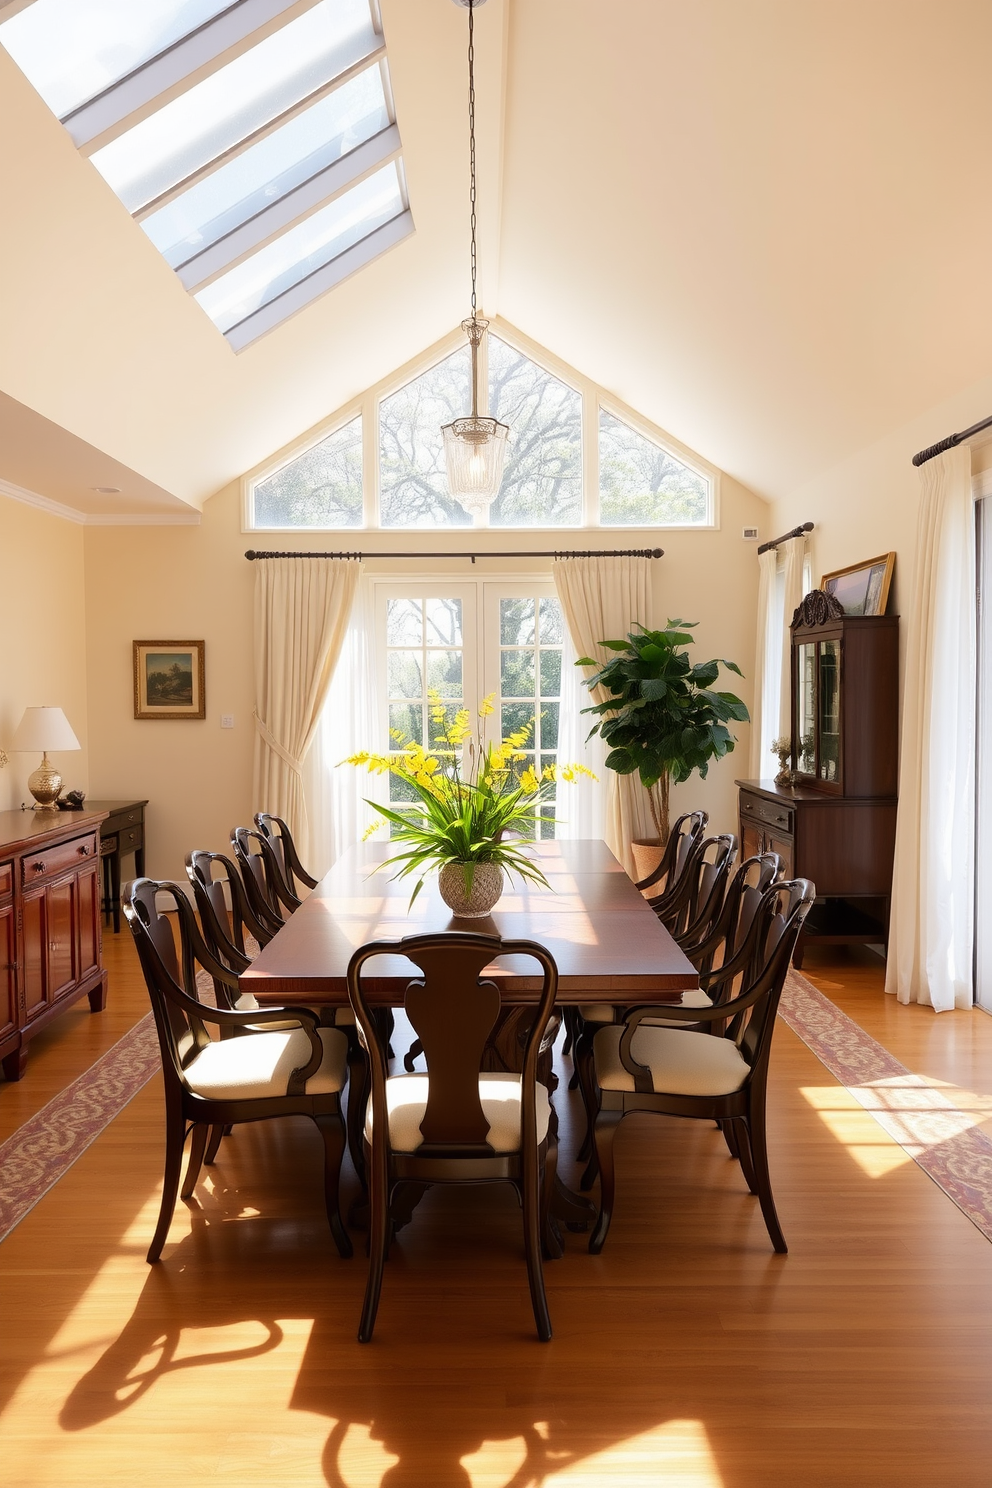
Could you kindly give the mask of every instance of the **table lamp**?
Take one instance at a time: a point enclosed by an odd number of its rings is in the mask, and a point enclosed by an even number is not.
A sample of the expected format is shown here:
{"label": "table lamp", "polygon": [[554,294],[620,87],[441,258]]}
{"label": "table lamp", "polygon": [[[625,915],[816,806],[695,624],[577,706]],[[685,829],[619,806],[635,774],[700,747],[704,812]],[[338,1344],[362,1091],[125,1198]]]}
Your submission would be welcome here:
{"label": "table lamp", "polygon": [[28,777],[28,788],[42,810],[57,810],[56,803],[62,787],[62,776],[48,759],[48,750],[68,751],[81,749],[80,744],[61,708],[52,706],[27,707],[11,742],[11,749],[20,752],[43,752],[42,764]]}

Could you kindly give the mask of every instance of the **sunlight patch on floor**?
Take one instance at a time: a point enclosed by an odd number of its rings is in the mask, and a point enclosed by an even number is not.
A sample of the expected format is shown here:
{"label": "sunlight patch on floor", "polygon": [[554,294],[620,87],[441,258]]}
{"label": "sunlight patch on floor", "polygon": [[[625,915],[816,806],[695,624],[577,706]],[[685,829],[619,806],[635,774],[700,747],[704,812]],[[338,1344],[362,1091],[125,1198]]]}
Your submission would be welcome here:
{"label": "sunlight patch on floor", "polygon": [[[842,1143],[869,1176],[877,1177],[973,1128],[992,1125],[992,1096],[968,1091],[947,1082],[909,1072],[857,1086],[804,1087],[801,1092],[818,1113],[832,1134]],[[878,1141],[878,1126],[891,1138],[888,1143]]]}
{"label": "sunlight patch on floor", "polygon": [[552,1470],[543,1480],[541,1488],[601,1488],[604,1483],[614,1482],[624,1488],[725,1488],[711,1451],[705,1428],[699,1420],[672,1420],[559,1470]]}

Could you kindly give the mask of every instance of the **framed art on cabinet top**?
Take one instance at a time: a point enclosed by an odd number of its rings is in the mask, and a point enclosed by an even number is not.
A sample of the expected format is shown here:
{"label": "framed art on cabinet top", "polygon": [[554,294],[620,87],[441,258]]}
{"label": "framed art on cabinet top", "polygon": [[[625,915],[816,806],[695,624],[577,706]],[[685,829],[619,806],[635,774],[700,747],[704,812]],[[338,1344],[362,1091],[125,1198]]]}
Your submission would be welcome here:
{"label": "framed art on cabinet top", "polygon": [[896,554],[892,552],[823,575],[819,588],[832,596],[842,605],[845,614],[873,616],[881,616],[885,614]]}

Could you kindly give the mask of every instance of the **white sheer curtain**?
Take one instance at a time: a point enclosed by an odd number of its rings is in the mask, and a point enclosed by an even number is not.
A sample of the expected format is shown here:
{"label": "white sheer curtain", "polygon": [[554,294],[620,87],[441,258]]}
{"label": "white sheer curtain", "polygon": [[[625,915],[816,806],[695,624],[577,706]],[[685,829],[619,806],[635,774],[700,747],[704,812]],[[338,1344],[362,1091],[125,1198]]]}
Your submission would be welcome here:
{"label": "white sheer curtain", "polygon": [[581,710],[594,702],[583,682],[584,670],[576,666],[577,652],[566,627],[563,643],[558,745],[557,756],[561,764],[578,763],[593,771],[597,778],[594,782],[581,777],[575,784],[559,783],[556,790],[556,837],[560,839],[605,839],[607,780],[610,773],[605,766],[606,748],[598,734],[587,741],[587,735],[597,719],[591,715],[582,715]]}
{"label": "white sheer curtain", "polygon": [[[623,638],[636,622],[650,629],[656,625],[650,559],[610,557],[557,559],[553,565],[553,577],[576,654],[606,659],[607,655],[598,644],[604,640]],[[635,839],[656,837],[646,793],[637,776],[618,776],[613,770],[605,770],[606,784],[603,837],[631,877],[638,877],[630,844]],[[589,701],[605,701],[605,694],[599,688],[595,694],[587,694]],[[571,811],[571,803],[567,798],[562,809]],[[559,743],[560,758],[566,758]]]}
{"label": "white sheer curtain", "polygon": [[790,626],[793,613],[803,597],[808,539],[803,535],[758,555],[759,571],[758,604],[752,722],[749,763],[751,778],[767,778],[777,772],[778,760],[770,748],[775,737],[791,736]]}
{"label": "white sheer curtain", "polygon": [[779,550],[783,559],[782,596],[782,619],[780,665],[780,682],[777,732],[779,736],[791,736],[792,729],[791,706],[791,642],[790,627],[793,615],[803,597],[804,566],[807,548],[807,540],[805,534],[780,545]]}
{"label": "white sheer curtain", "polygon": [[344,638],[358,577],[357,564],[350,560],[287,558],[258,561],[256,573],[254,615],[255,690],[255,738],[253,794],[255,809],[278,815],[287,822],[304,863],[309,855],[309,839],[302,781],[303,762],[308,752]]}
{"label": "white sheer curtain", "polygon": [[310,825],[310,868],[318,878],[330,868],[346,848],[361,840],[376,814],[363,798],[382,788],[382,781],[360,769],[341,764],[348,756],[375,746],[377,735],[372,587],[367,577],[360,578],[341,654],[304,768],[303,786]]}
{"label": "white sheer curtain", "polygon": [[974,515],[968,447],[956,447],[921,466],[921,491],[914,584],[908,622],[897,823],[886,988],[904,1002],[930,1003],[938,1011],[972,1006],[974,857],[975,653],[976,640]]}
{"label": "white sheer curtain", "polygon": [[771,746],[778,724],[781,675],[779,662],[782,642],[782,622],[777,549],[769,549],[758,555],[759,576],[749,773],[752,779],[767,778],[770,772],[774,774],[774,757]]}

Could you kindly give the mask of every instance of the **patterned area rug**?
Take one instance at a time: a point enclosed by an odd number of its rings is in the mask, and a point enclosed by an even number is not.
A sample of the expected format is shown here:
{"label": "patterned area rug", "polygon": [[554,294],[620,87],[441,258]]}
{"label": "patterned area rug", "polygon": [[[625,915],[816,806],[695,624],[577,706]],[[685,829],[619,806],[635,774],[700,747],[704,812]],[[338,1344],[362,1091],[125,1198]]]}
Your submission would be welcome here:
{"label": "patterned area rug", "polygon": [[161,1066],[153,1018],[150,1012],[89,1068],[0,1145],[0,1242],[14,1228],[116,1117]]}
{"label": "patterned area rug", "polygon": [[[796,971],[790,972],[780,1006],[780,1016],[840,1083],[941,1188],[986,1237],[992,1240],[992,1139],[976,1126],[975,1113],[959,1108],[939,1086],[911,1072]],[[152,1015],[148,1014],[85,1072],[0,1146],[0,1241],[24,1218],[159,1069],[159,1056]]]}
{"label": "patterned area rug", "polygon": [[780,1005],[780,1016],[854,1098],[954,1202],[985,1236],[992,1241],[992,1139],[975,1123],[984,1112],[962,1109],[938,1083],[911,1072],[799,973],[790,971]]}

